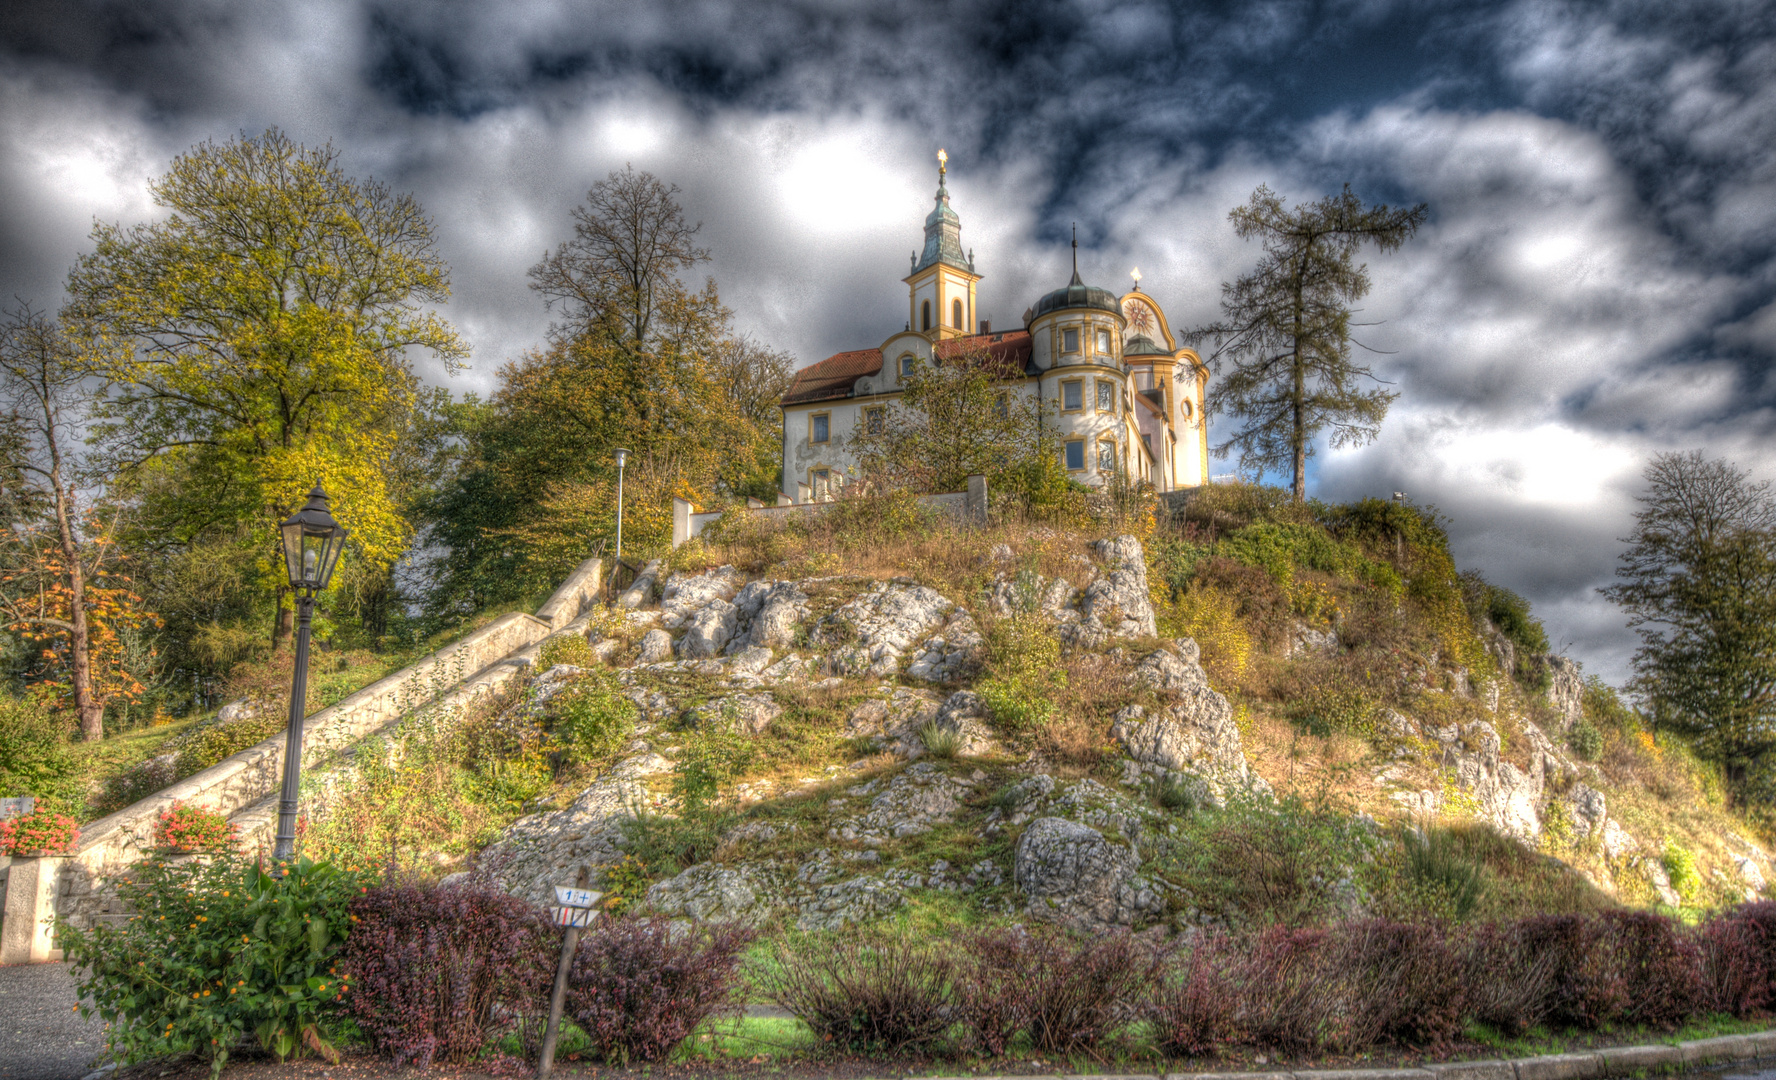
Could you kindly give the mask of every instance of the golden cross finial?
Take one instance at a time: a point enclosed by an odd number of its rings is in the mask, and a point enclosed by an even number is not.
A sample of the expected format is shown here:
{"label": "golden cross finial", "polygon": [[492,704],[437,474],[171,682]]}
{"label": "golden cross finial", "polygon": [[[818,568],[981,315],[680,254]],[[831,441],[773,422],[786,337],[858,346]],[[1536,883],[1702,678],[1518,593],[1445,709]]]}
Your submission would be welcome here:
{"label": "golden cross finial", "polygon": [[947,172],[947,163],[948,157],[946,151],[940,147],[937,153],[937,158],[940,165],[940,177],[944,176]]}

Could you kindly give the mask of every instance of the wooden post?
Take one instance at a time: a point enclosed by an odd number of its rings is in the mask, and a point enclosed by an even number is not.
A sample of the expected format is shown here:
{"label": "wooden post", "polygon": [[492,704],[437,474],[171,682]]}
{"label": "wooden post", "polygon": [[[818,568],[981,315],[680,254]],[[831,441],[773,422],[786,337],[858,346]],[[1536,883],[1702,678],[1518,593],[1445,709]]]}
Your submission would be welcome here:
{"label": "wooden post", "polygon": [[[546,1080],[552,1073],[570,972],[580,935],[580,927],[569,926],[565,929],[563,948],[552,992],[549,1015],[540,1052],[537,1080]],[[584,889],[588,882],[589,868],[583,865],[576,876],[575,889]]]}

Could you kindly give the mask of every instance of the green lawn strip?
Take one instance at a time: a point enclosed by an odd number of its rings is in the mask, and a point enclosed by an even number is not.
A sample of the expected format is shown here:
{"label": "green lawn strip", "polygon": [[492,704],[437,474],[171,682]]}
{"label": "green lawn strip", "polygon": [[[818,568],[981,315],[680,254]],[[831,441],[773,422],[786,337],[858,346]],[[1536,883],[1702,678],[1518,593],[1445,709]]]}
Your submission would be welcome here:
{"label": "green lawn strip", "polygon": [[1506,1035],[1484,1024],[1469,1024],[1466,1034],[1471,1041],[1504,1058],[1516,1058],[1556,1054],[1615,1046],[1656,1044],[1669,1045],[1717,1036],[1761,1032],[1769,1027],[1768,1020],[1739,1020],[1722,1014],[1693,1020],[1675,1031],[1668,1032],[1638,1027],[1584,1032],[1573,1031],[1555,1032],[1539,1027],[1518,1035]]}

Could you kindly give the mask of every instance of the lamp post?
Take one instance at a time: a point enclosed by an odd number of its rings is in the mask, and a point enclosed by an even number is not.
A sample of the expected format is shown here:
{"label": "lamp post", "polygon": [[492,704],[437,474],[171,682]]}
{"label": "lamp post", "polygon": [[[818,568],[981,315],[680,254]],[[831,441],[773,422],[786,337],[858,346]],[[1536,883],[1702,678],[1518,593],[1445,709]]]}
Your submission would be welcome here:
{"label": "lamp post", "polygon": [[330,516],[328,497],[317,482],[305,506],[280,525],[290,585],[297,596],[297,627],[295,667],[290,705],[278,823],[273,859],[280,862],[292,858],[295,838],[309,643],[315,595],[326,588],[348,533]]}
{"label": "lamp post", "polygon": [[617,520],[615,557],[620,563],[622,545],[623,491],[624,468],[630,452],[627,448],[618,448],[615,452],[615,458],[619,473],[617,493]]}

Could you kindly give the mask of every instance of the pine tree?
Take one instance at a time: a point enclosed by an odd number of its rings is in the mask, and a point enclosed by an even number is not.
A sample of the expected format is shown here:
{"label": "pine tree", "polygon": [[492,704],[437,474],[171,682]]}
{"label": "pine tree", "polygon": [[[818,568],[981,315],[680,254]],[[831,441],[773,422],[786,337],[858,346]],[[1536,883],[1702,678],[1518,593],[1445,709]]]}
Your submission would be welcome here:
{"label": "pine tree", "polygon": [[1361,445],[1374,439],[1396,394],[1382,389],[1361,390],[1358,380],[1373,377],[1369,368],[1352,363],[1352,304],[1370,291],[1367,266],[1355,263],[1356,252],[1367,242],[1384,252],[1396,249],[1416,232],[1428,214],[1424,203],[1408,209],[1364,206],[1347,185],[1341,194],[1288,210],[1281,197],[1260,185],[1247,204],[1229,213],[1238,237],[1262,239],[1265,255],[1253,272],[1223,286],[1223,321],[1193,331],[1190,338],[1216,342],[1210,361],[1218,377],[1209,391],[1209,411],[1241,417],[1243,424],[1214,452],[1221,457],[1237,449],[1243,470],[1291,469],[1295,501],[1305,500],[1306,464],[1319,434],[1330,428],[1332,446]]}

